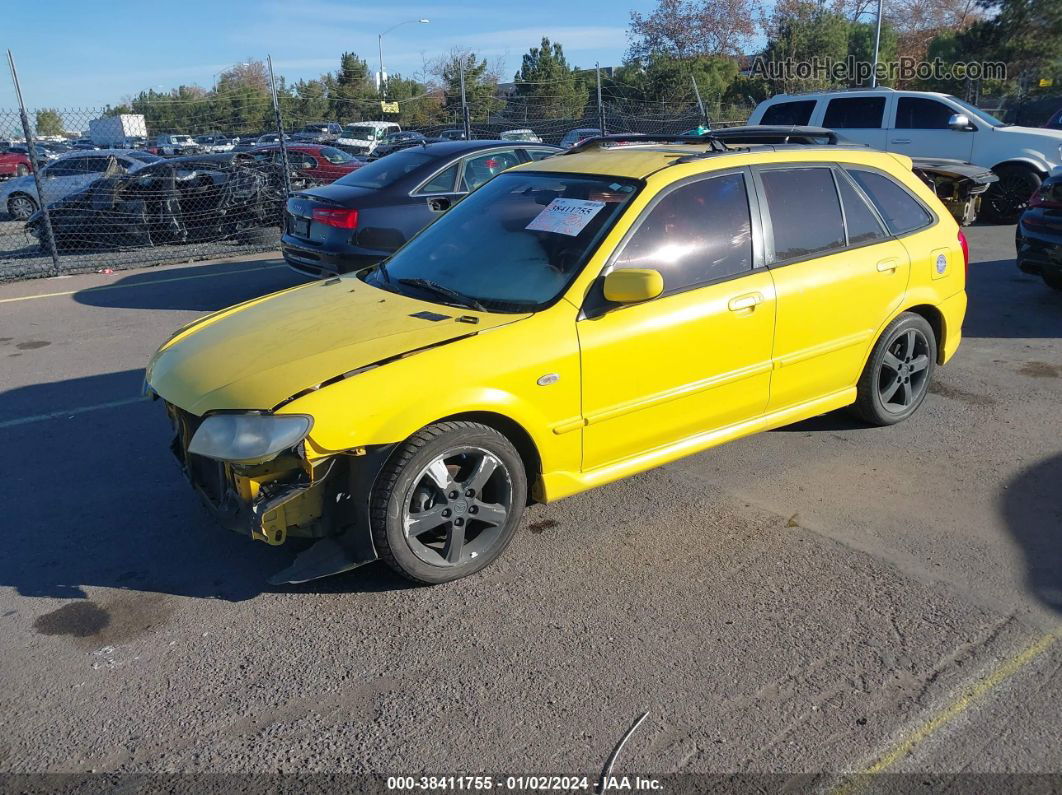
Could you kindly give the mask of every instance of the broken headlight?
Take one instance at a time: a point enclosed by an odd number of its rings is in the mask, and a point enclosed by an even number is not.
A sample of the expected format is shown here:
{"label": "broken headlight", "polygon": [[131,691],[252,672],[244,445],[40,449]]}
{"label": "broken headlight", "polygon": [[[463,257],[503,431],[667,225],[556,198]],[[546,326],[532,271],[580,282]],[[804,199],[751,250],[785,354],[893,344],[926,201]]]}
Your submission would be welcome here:
{"label": "broken headlight", "polygon": [[268,461],[284,450],[294,447],[306,437],[312,426],[312,418],[305,415],[238,414],[224,413],[207,416],[195,432],[188,447],[190,453],[227,462],[252,464]]}

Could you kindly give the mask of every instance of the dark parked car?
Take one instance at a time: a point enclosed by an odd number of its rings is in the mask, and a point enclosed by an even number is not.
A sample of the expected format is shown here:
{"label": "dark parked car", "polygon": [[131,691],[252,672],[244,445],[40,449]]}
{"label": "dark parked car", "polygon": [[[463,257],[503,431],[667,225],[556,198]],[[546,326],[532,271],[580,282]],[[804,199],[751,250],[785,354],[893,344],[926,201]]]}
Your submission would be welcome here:
{"label": "dark parked car", "polygon": [[1043,126],[1050,129],[1062,130],[1062,108],[1059,108]]}
{"label": "dark parked car", "polygon": [[[127,174],[109,174],[48,207],[57,248],[64,250],[135,247],[248,238],[280,224],[286,192],[281,167],[236,152],[177,157],[154,163]],[[43,242],[42,215],[39,211],[28,220],[25,230]]]}
{"label": "dark parked car", "polygon": [[449,129],[441,132],[438,136],[440,140],[468,140],[468,137],[462,129]]}
{"label": "dark parked car", "polygon": [[519,142],[491,141],[453,141],[414,146],[372,162],[329,185],[305,190],[288,199],[285,233],[282,238],[282,251],[287,264],[301,273],[323,276],[354,270],[372,264],[390,255],[446,209],[496,174],[518,164],[538,160],[561,151],[557,147]]}
{"label": "dark parked car", "polygon": [[1016,229],[1017,267],[1024,272],[1041,276],[1046,284],[1055,289],[1062,290],[1062,170],[1056,169],[1031,197],[1027,207],[1020,216]]}
{"label": "dark parked car", "polygon": [[324,123],[315,123],[306,125],[292,136],[293,142],[319,143],[329,143],[334,141],[342,135],[343,129],[337,122],[326,122]]}
{"label": "dark parked car", "polygon": [[372,161],[406,148],[442,141],[440,138],[428,138],[419,132],[403,131],[404,132],[393,133],[385,137],[367,157]]}

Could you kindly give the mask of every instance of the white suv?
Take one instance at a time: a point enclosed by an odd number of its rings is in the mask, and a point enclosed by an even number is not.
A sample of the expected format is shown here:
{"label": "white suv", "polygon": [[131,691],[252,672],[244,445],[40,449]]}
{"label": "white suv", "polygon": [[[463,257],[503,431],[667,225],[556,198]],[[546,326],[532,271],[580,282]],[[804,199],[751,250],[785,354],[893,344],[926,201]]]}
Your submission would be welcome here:
{"label": "white suv", "polygon": [[1062,131],[1008,125],[953,96],[934,92],[907,91],[879,88],[775,96],[759,104],[750,116],[749,124],[778,125],[810,125],[842,130],[845,138],[884,150],[916,157],[957,159],[992,169],[1000,179],[985,193],[983,211],[985,216],[997,221],[1013,221],[1051,169],[1062,165]]}

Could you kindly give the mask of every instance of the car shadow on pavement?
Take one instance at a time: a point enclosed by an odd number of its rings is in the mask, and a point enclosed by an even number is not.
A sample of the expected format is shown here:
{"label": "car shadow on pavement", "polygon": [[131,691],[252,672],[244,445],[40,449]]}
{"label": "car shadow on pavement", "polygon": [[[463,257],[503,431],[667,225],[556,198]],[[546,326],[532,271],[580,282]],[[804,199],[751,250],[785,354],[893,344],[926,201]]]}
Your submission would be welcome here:
{"label": "car shadow on pavement", "polygon": [[1003,514],[1009,531],[1025,557],[1027,586],[1041,603],[1057,613],[1062,613],[1062,490],[1062,455],[1055,455],[1025,469],[1006,486],[1001,497]]}
{"label": "car shadow on pavement", "polygon": [[214,311],[312,280],[293,271],[273,254],[260,259],[224,262],[160,270],[139,270],[110,284],[82,290],[74,294],[73,299],[80,304],[110,309],[183,310]]}
{"label": "car shadow on pavement", "polygon": [[[967,285],[968,306],[963,326],[963,336],[971,338],[1062,338],[1062,292],[1049,288],[1040,277],[1025,274],[1018,270],[1013,259],[971,263]],[[1013,282],[1023,282],[1022,289],[1014,289],[1007,285]]]}
{"label": "car shadow on pavement", "polygon": [[854,416],[846,409],[840,409],[828,413],[797,422],[793,424],[773,429],[772,432],[814,432],[837,431],[872,430],[874,427]]}
{"label": "car shadow on pavement", "polygon": [[168,447],[172,432],[161,404],[136,397],[143,371],[135,370],[0,391],[0,442],[8,452],[4,478],[4,545],[0,555],[0,586],[12,587],[25,596],[71,599],[92,597],[88,588],[101,587],[235,601],[252,598],[263,592],[371,592],[403,589],[411,586],[379,562],[333,578],[297,586],[270,587],[268,578],[287,566],[306,541],[271,547],[218,527],[184,478]]}

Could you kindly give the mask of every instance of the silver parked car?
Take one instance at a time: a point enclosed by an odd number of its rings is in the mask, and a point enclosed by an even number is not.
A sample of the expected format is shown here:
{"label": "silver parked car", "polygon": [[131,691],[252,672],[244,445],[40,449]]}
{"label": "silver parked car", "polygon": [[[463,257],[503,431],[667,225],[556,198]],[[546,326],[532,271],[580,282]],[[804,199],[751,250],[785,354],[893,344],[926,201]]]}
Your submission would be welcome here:
{"label": "silver parked car", "polygon": [[[119,174],[132,172],[163,158],[141,150],[106,149],[104,150],[78,151],[71,152],[49,162],[41,168],[40,175],[46,204],[51,204],[81,190],[106,174]],[[0,212],[9,214],[17,220],[28,220],[41,205],[32,173],[0,183]]]}

